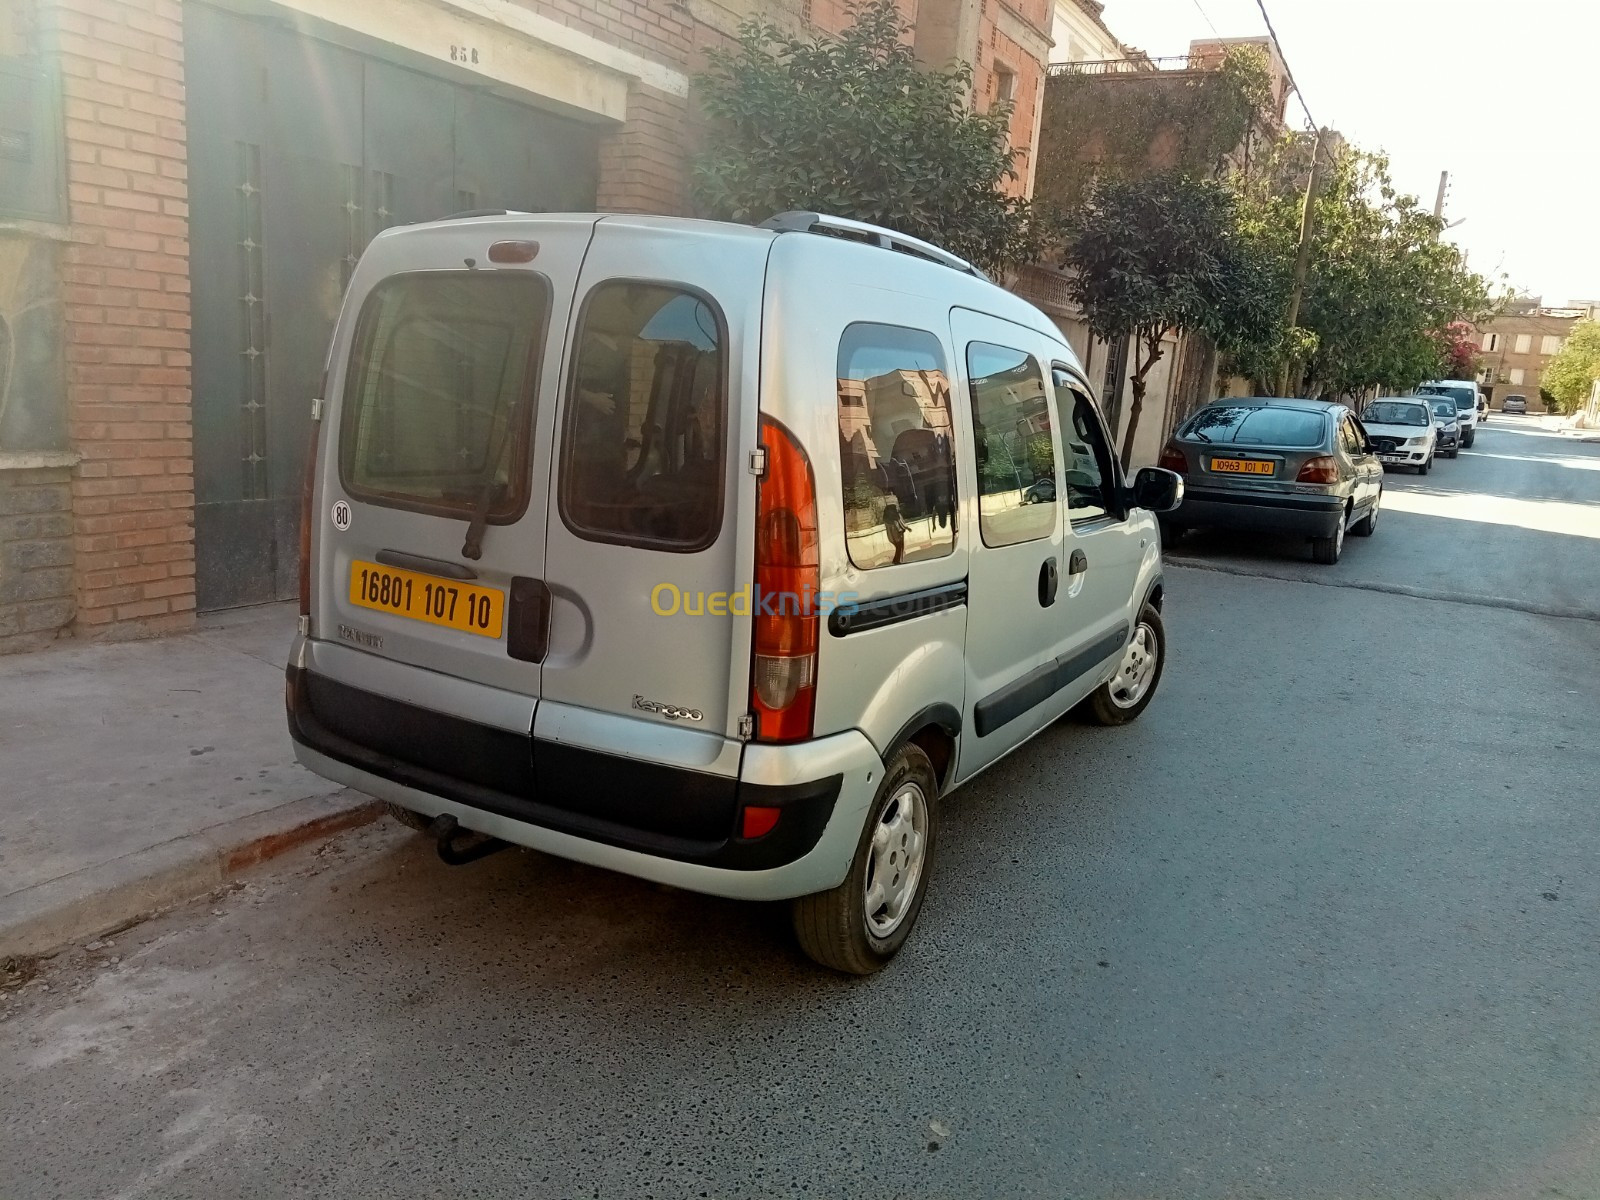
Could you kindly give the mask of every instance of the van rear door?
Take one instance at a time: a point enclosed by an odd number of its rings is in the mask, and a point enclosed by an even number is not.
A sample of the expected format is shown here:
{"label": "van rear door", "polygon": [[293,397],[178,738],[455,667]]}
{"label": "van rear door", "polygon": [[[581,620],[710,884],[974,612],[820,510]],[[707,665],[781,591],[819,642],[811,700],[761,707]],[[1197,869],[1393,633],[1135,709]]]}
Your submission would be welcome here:
{"label": "van rear door", "polygon": [[545,577],[552,593],[551,649],[544,665],[534,758],[542,779],[551,763],[594,761],[558,749],[590,749],[732,778],[738,772],[738,720],[747,712],[751,627],[747,586],[753,572],[755,480],[749,472],[749,452],[755,445],[762,293],[771,233],[710,224],[694,229],[645,217],[601,218],[580,277],[556,432]]}
{"label": "van rear door", "polygon": [[[314,608],[316,637],[351,647],[350,653],[321,650],[318,669],[359,688],[419,693],[399,697],[528,734],[539,689],[547,487],[561,341],[569,320],[572,293],[595,218],[506,218],[459,221],[380,234],[355,272],[335,348],[321,466]],[[472,689],[429,685],[427,679],[362,661],[355,651],[502,690],[482,696],[484,712],[473,712]]]}

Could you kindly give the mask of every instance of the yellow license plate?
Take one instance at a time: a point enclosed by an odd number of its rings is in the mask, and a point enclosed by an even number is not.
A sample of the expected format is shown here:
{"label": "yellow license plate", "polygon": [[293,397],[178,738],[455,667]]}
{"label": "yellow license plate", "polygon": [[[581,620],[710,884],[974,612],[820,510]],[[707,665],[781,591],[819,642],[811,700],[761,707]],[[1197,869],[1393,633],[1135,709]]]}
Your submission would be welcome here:
{"label": "yellow license plate", "polygon": [[500,590],[358,560],[351,562],[349,599],[352,604],[490,638],[500,638],[503,627],[505,596]]}
{"label": "yellow license plate", "polygon": [[1219,473],[1229,473],[1272,476],[1275,472],[1275,464],[1267,461],[1218,458],[1211,458],[1211,471]]}

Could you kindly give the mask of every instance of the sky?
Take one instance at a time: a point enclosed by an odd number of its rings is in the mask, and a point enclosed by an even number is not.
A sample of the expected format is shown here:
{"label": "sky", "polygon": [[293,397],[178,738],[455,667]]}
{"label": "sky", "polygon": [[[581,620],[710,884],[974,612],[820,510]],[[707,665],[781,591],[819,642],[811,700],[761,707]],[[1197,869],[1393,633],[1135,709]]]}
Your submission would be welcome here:
{"label": "sky", "polygon": [[[1432,205],[1443,169],[1451,172],[1445,219],[1463,222],[1446,234],[1467,252],[1470,268],[1552,304],[1578,300],[1600,301],[1600,0],[1264,0],[1288,62],[1317,123],[1338,130],[1362,149],[1386,151],[1397,186]],[[1185,54],[1191,38],[1255,36],[1267,33],[1256,0],[1105,0],[1104,20],[1120,41],[1157,56]],[[1303,126],[1305,113],[1291,97],[1290,120]]]}

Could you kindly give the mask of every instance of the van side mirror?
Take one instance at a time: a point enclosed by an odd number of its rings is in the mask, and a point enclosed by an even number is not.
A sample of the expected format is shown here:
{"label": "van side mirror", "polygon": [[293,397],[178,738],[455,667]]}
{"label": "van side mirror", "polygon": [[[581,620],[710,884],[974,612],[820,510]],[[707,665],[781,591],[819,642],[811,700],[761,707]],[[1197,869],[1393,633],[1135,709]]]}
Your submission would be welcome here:
{"label": "van side mirror", "polygon": [[1182,476],[1173,471],[1157,467],[1143,467],[1137,472],[1132,486],[1128,491],[1130,505],[1156,513],[1170,512],[1181,504],[1184,493],[1184,482]]}

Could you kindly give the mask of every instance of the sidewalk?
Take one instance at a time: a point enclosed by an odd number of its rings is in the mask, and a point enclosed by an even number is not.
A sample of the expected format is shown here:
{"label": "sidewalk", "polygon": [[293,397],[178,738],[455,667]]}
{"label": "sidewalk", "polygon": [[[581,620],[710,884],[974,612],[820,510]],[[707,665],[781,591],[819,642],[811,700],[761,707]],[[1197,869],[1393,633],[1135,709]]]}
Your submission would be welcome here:
{"label": "sidewalk", "polygon": [[315,776],[295,763],[283,711],[283,670],[295,620],[295,605],[279,604],[203,617],[195,633],[130,643],[65,643],[37,653],[0,657],[0,956],[44,952],[66,941],[102,932],[158,907],[203,894],[241,869],[302,843],[373,818],[379,807],[368,798]]}

